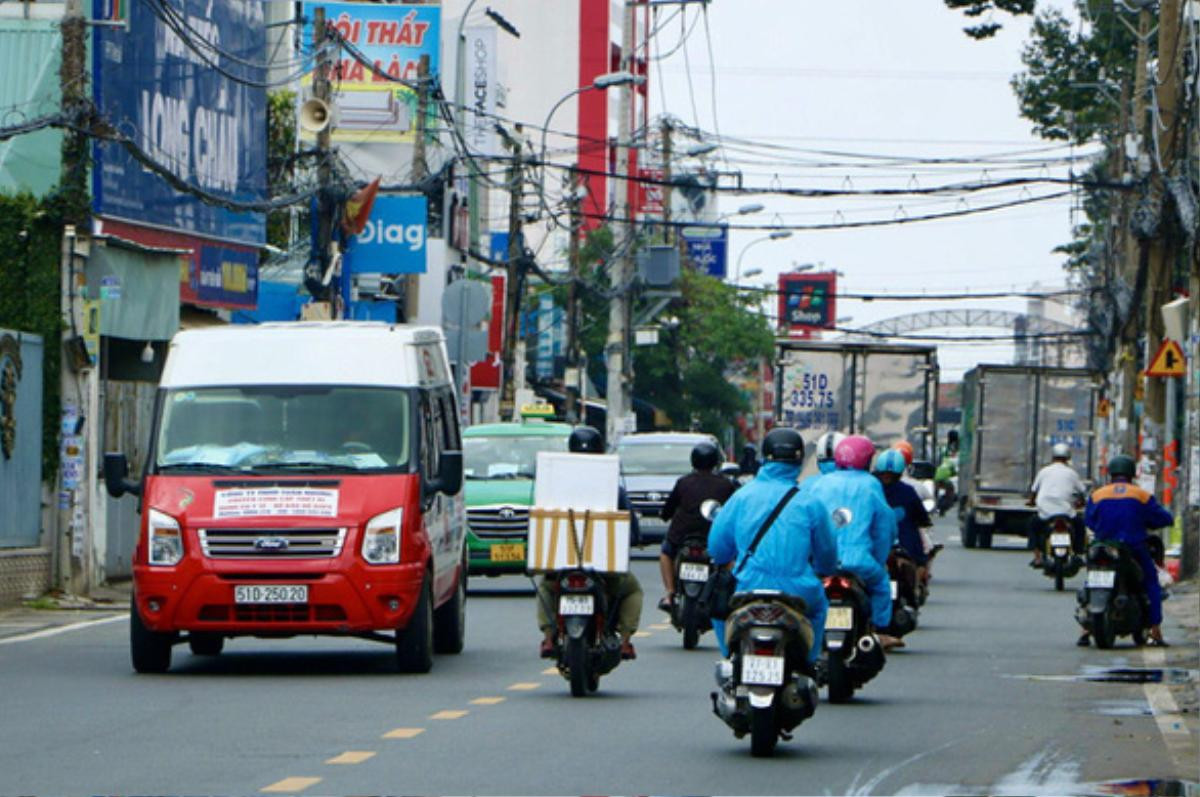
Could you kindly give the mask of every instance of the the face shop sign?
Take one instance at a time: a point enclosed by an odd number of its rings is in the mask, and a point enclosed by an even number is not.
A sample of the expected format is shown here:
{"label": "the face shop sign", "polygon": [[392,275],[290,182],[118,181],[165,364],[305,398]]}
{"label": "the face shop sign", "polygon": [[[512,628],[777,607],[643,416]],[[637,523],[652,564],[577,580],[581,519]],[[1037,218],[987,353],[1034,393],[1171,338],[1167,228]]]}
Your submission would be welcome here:
{"label": "the face shop sign", "polygon": [[362,233],[355,237],[345,255],[345,263],[351,273],[422,273],[426,271],[427,200],[423,195],[411,196],[379,195],[375,200],[369,220]]}

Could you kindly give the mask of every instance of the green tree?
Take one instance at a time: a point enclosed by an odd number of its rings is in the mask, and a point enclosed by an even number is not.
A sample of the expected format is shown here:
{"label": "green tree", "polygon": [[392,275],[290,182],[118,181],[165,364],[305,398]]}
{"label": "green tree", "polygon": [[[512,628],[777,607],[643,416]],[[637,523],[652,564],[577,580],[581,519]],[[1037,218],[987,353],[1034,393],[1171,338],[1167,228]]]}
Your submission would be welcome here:
{"label": "green tree", "polygon": [[962,11],[967,18],[977,19],[984,17],[983,21],[965,27],[964,32],[973,38],[980,39],[993,37],[1003,26],[994,21],[994,11],[1000,11],[1016,16],[1033,14],[1036,0],[943,0],[948,8]]}
{"label": "green tree", "polygon": [[[297,141],[295,93],[289,90],[277,90],[268,95],[267,133],[268,177],[268,196],[276,196],[288,193],[295,180],[296,170],[294,157]],[[270,245],[286,250],[290,244],[290,210],[284,209],[270,212],[267,219],[267,240]]]}

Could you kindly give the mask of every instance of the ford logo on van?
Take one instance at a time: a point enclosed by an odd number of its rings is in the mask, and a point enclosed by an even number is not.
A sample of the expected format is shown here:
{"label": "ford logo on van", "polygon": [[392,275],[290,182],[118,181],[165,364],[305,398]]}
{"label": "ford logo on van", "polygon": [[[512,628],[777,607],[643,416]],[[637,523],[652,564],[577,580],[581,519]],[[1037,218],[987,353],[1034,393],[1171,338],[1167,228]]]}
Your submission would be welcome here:
{"label": "ford logo on van", "polygon": [[255,540],[254,545],[255,550],[264,551],[282,551],[288,549],[289,543],[287,539],[283,537],[260,537]]}

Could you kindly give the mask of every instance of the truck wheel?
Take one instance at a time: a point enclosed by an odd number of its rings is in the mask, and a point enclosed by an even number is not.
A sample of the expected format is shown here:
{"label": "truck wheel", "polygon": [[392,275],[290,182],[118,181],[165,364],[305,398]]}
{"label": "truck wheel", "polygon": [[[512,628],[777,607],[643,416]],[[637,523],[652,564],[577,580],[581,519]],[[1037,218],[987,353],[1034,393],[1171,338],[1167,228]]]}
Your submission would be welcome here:
{"label": "truck wheel", "polygon": [[974,522],[972,517],[969,513],[963,520],[960,529],[960,538],[964,547],[972,549],[976,547],[978,543],[978,527]]}
{"label": "truck wheel", "polygon": [[140,617],[135,598],[131,603],[130,632],[130,649],[133,668],[139,673],[166,673],[170,666],[174,638],[172,634],[152,631],[145,626]]}
{"label": "truck wheel", "polygon": [[431,576],[427,574],[422,584],[420,596],[406,627],[397,631],[395,640],[397,664],[399,671],[409,673],[427,673],[432,669],[433,635],[433,617],[430,580]]}
{"label": "truck wheel", "polygon": [[224,643],[224,637],[218,634],[192,632],[188,638],[189,648],[194,655],[201,656],[217,656],[222,652]]}
{"label": "truck wheel", "polygon": [[462,652],[464,646],[466,616],[465,611],[467,580],[465,562],[461,569],[456,587],[452,597],[434,612],[434,632],[433,643],[435,652],[441,654],[457,654]]}

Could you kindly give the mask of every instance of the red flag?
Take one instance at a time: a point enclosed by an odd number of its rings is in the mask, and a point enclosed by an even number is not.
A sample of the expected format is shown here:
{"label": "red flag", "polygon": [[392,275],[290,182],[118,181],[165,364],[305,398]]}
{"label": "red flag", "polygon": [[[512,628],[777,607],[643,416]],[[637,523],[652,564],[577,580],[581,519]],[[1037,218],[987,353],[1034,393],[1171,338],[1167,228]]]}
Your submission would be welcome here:
{"label": "red flag", "polygon": [[364,230],[368,221],[374,201],[380,186],[380,178],[378,177],[369,184],[356,192],[347,201],[345,207],[341,224],[344,232],[348,235],[358,235]]}

